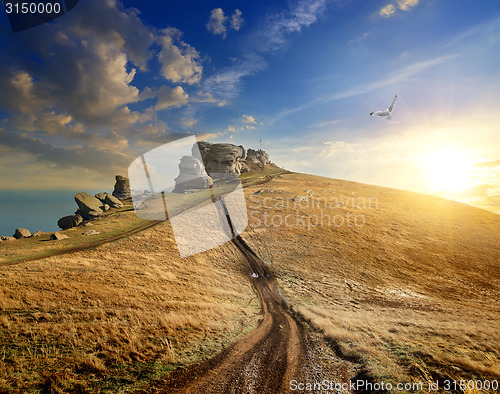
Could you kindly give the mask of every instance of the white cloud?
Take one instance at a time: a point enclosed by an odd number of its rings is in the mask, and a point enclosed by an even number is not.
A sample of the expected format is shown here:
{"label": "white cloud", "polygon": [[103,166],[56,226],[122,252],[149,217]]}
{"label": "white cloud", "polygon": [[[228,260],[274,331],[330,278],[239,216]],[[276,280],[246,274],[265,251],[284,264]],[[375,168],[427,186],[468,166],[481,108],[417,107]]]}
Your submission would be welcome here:
{"label": "white cloud", "polygon": [[[230,19],[226,16],[221,8],[216,8],[211,11],[209,19],[206,25],[208,31],[215,35],[221,35],[224,39],[226,38],[228,27],[238,32],[244,24],[244,20],[242,17],[242,12],[238,9],[236,9]],[[229,19],[229,26],[226,25]]]}
{"label": "white cloud", "polygon": [[256,122],[254,117],[250,115],[242,115],[242,119],[243,123],[251,124],[255,124]]}
{"label": "white cloud", "polygon": [[385,6],[379,11],[379,15],[386,18],[393,16],[395,12],[395,7],[393,4],[389,4]]}
{"label": "white cloud", "polygon": [[[403,11],[409,11],[413,8],[417,6],[419,4],[419,0],[398,0],[397,3],[398,8]],[[386,18],[392,17],[395,13],[396,12],[396,8],[397,7],[392,4],[387,4],[386,6],[382,7],[383,8],[379,11],[379,15]]]}
{"label": "white cloud", "polygon": [[237,31],[239,31],[243,25],[244,23],[244,19],[240,16],[242,16],[242,12],[238,9],[236,9],[233,14],[231,18],[231,28]]}
{"label": "white cloud", "polygon": [[186,128],[189,128],[197,124],[199,120],[198,119],[190,118],[182,118],[181,121],[182,126]]}
{"label": "white cloud", "polygon": [[318,17],[324,12],[328,0],[300,0],[290,4],[288,9],[268,16],[247,38],[248,47],[243,49],[246,53],[238,61],[205,80],[203,86],[205,91],[207,91],[219,100],[229,100],[238,94],[242,79],[266,68],[267,64],[265,57],[284,49],[289,44],[292,35],[300,32],[317,21]]}
{"label": "white cloud", "polygon": [[188,100],[188,95],[180,85],[174,88],[170,88],[166,86],[162,86],[158,91],[158,95],[157,104],[155,108],[157,110],[163,110],[168,108],[177,107],[187,104]]}
{"label": "white cloud", "polygon": [[408,11],[412,8],[418,5],[419,1],[420,0],[398,0],[398,5],[400,9],[404,11]]}
{"label": "white cloud", "polygon": [[162,48],[159,54],[159,60],[162,64],[162,74],[166,79],[176,83],[183,83],[193,84],[200,81],[202,73],[202,67],[199,62],[199,53],[192,47],[188,44],[180,40],[182,34],[178,29],[172,28],[168,28],[163,30],[159,40],[161,44]]}
{"label": "white cloud", "polygon": [[226,30],[225,23],[227,18],[221,8],[214,8],[211,12],[209,19],[206,25],[207,30],[215,35],[220,35],[224,38],[226,38]]}

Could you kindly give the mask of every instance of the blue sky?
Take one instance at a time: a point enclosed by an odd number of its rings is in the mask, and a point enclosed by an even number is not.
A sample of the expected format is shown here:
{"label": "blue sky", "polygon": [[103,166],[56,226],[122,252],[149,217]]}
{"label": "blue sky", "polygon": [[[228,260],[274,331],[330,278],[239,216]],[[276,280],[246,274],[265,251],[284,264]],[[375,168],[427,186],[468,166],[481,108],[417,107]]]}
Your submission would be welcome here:
{"label": "blue sky", "polygon": [[[289,169],[308,173],[441,195],[500,212],[500,120],[497,115],[500,96],[500,5],[498,1],[404,0],[382,1],[338,0],[179,2],[150,1],[82,0],[72,11],[48,24],[14,34],[9,31],[5,13],[0,18],[0,189],[91,188],[109,189],[115,174],[124,173],[136,155],[191,133],[214,142],[230,142],[256,148],[260,139],[274,162]],[[369,117],[369,112],[387,108],[396,93],[399,97],[391,120]]]}

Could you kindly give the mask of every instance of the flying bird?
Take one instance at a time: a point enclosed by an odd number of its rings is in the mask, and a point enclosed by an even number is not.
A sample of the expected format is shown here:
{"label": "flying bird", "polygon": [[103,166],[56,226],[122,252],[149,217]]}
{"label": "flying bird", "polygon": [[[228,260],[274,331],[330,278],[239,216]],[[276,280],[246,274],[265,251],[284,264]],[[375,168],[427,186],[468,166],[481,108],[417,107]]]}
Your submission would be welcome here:
{"label": "flying bird", "polygon": [[379,111],[371,112],[370,115],[373,116],[378,116],[382,117],[387,116],[389,120],[391,117],[392,111],[394,107],[397,97],[397,95],[395,95],[395,97],[391,104],[389,108],[384,111]]}

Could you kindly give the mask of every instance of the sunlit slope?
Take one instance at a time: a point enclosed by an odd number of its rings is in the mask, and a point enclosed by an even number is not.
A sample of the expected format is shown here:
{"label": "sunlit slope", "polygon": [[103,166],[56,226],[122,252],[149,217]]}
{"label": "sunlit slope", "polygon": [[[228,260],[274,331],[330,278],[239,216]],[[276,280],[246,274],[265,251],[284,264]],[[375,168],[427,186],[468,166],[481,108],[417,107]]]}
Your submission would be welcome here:
{"label": "sunlit slope", "polygon": [[496,376],[500,374],[499,332],[497,325],[500,318],[500,215],[455,202],[425,195],[345,181],[300,174],[284,174],[262,187],[256,186],[247,189],[250,226],[243,237],[266,260],[277,279],[279,286],[294,309],[333,339],[341,353],[361,362],[368,374],[377,379],[407,380],[411,379],[419,381],[445,377]]}
{"label": "sunlit slope", "polygon": [[[124,239],[89,250],[8,266],[0,266],[0,347],[3,351],[0,366],[0,391],[21,392],[36,390],[60,392],[112,392],[129,391],[146,386],[169,370],[214,355],[223,347],[254,327],[259,316],[259,304],[249,280],[249,273],[236,247],[230,243],[198,255],[180,259],[170,222],[162,223]],[[106,217],[92,226],[101,230],[108,226],[126,228],[137,221],[135,217],[123,215],[118,222]],[[77,238],[76,228],[69,236]],[[21,240],[16,244],[22,248],[25,240]]]}

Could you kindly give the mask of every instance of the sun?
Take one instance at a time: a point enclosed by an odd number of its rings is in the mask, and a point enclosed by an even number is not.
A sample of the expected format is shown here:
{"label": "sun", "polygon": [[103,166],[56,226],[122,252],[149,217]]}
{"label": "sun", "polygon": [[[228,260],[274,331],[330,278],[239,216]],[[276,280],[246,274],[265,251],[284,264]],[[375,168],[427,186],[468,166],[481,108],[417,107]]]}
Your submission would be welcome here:
{"label": "sun", "polygon": [[424,155],[422,158],[422,163],[427,181],[432,192],[437,193],[451,193],[460,191],[465,189],[471,185],[471,180],[472,166],[470,158],[465,152],[448,148],[442,148]]}

